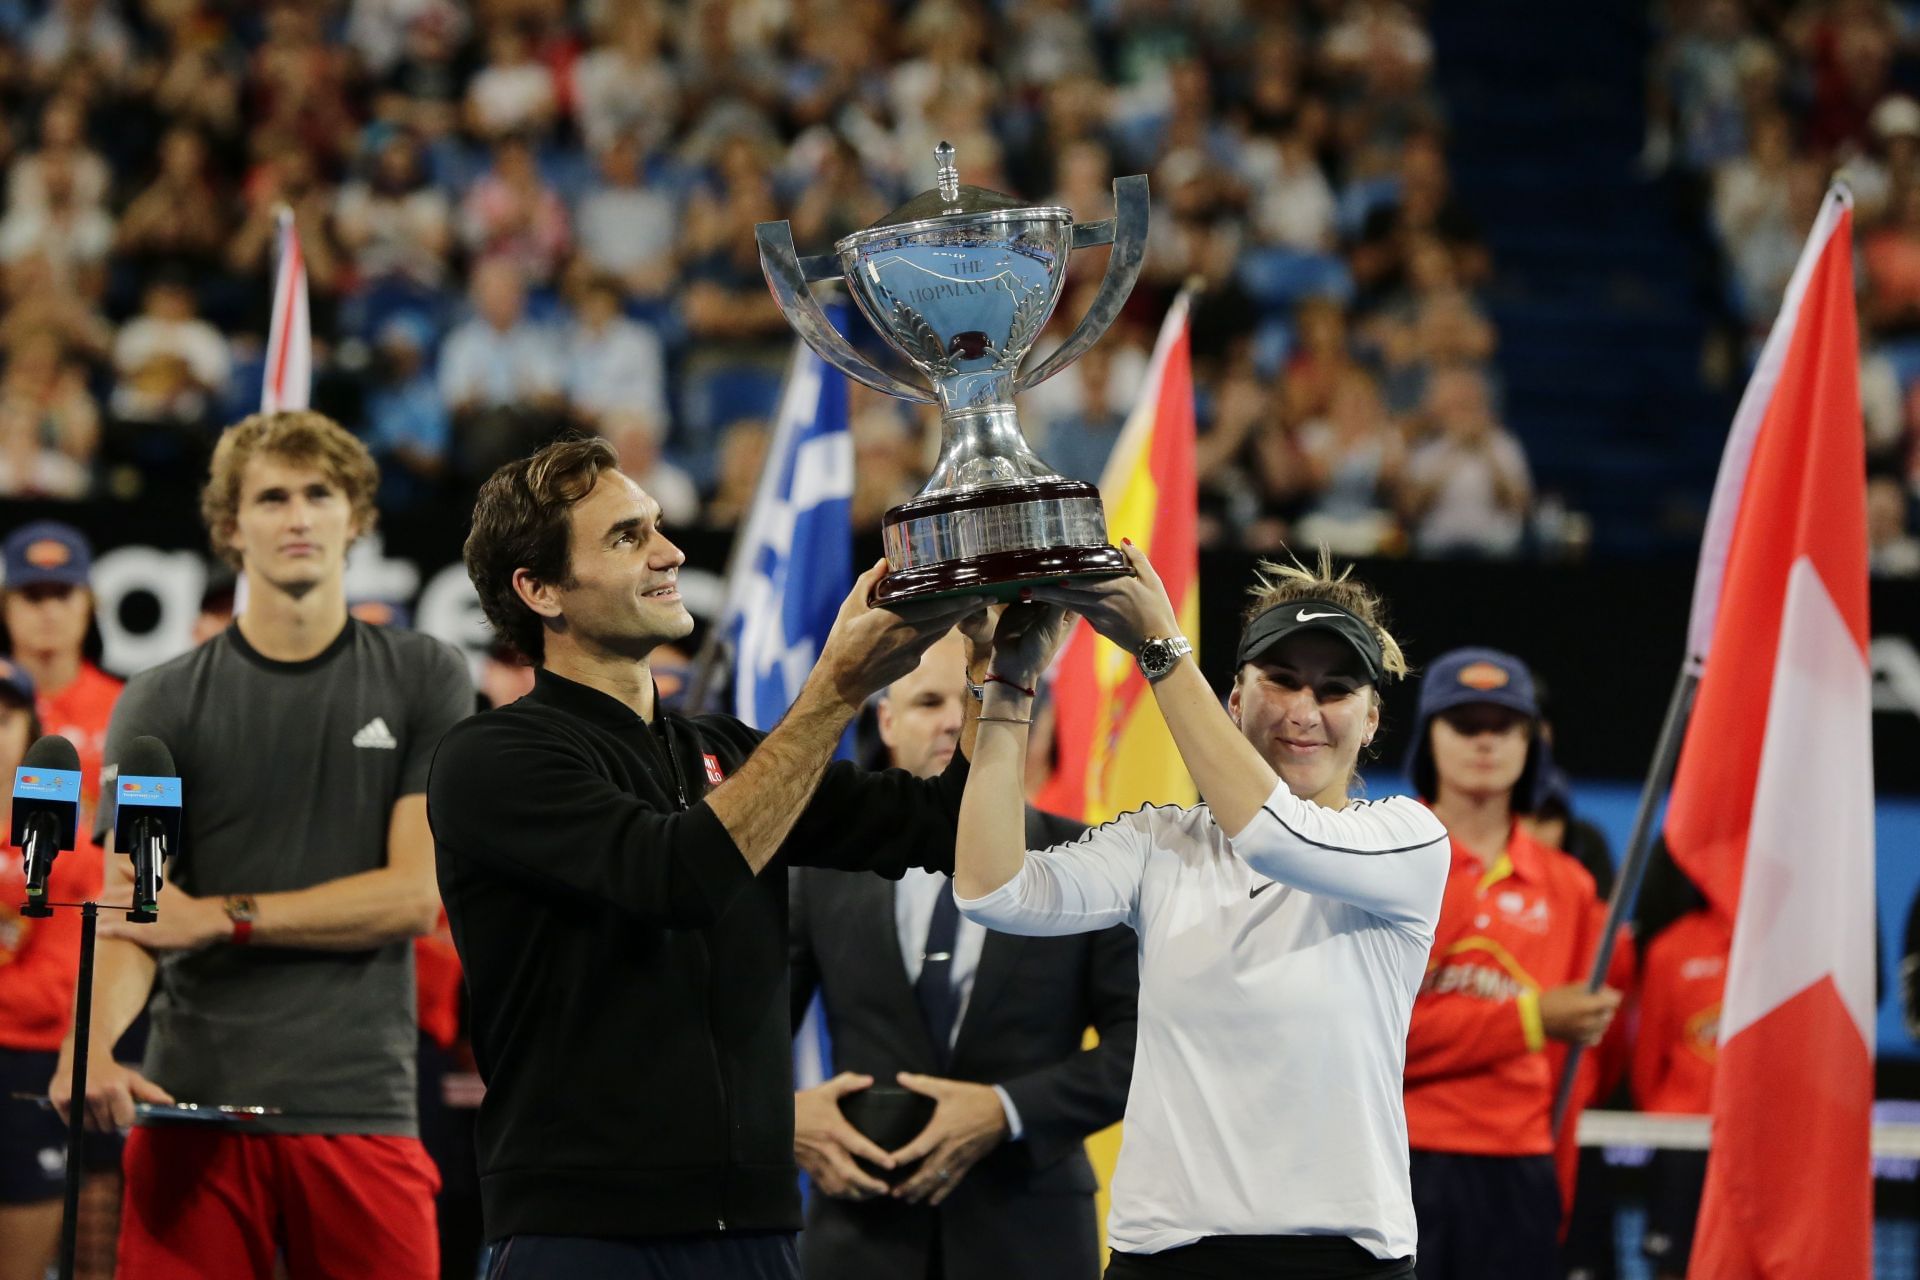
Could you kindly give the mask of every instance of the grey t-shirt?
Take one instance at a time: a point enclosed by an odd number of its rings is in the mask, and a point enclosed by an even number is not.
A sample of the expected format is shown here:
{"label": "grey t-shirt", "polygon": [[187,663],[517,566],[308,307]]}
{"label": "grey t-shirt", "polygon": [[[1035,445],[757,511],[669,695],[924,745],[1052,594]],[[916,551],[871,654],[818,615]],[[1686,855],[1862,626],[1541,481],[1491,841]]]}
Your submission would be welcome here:
{"label": "grey t-shirt", "polygon": [[[199,648],[130,680],[112,714],[104,756],[110,770],[132,737],[148,733],[169,746],[183,783],[183,832],[169,878],[189,895],[212,897],[297,890],[385,866],[390,819],[396,800],[425,791],[432,754],[444,732],[474,708],[474,692],[464,661],[451,647],[424,635],[351,621],[327,651],[302,663],[273,662],[252,649],[234,626]],[[289,1116],[261,1123],[262,1130],[295,1133],[412,1134],[416,1131],[414,949],[397,940],[371,950],[349,952],[219,944],[193,953],[164,953],[159,967],[145,1072],[182,1102],[278,1106]],[[103,804],[102,829],[113,817]]]}

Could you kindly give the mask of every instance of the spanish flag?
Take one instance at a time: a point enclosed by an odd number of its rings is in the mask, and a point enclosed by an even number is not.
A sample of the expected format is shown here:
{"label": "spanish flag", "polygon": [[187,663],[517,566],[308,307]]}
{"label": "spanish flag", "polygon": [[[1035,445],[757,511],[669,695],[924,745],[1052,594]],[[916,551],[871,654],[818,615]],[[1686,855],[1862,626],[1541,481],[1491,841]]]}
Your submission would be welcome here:
{"label": "spanish flag", "polygon": [[[1147,803],[1193,805],[1197,793],[1133,656],[1100,638],[1083,619],[1076,625],[1058,661],[1054,681],[1057,765],[1036,801],[1038,808],[1097,824]],[[1189,342],[1188,295],[1182,291],[1169,310],[1153,354],[1143,394],[1115,444],[1100,483],[1111,538],[1129,537],[1151,560],[1176,606],[1183,634],[1198,648],[1197,478],[1195,468],[1195,416]]]}

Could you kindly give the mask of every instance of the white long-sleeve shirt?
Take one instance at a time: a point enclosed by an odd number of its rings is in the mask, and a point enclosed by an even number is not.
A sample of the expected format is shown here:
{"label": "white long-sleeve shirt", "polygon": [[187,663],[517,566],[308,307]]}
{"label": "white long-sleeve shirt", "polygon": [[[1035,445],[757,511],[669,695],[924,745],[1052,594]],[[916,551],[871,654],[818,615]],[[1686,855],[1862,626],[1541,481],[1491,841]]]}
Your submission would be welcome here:
{"label": "white long-sleeve shirt", "polygon": [[1244,830],[1229,838],[1206,808],[1146,807],[1091,831],[1074,842],[1027,854],[1021,872],[987,897],[957,900],[966,916],[1003,932],[1043,936],[1083,932],[1125,921],[1140,938],[1139,1036],[1109,1219],[1109,1242],[1123,1252],[1154,1253],[1213,1235],[1345,1235],[1379,1258],[1409,1257],[1415,1250],[1402,1079],[1410,1010],[1428,958],[1451,855],[1445,830],[1426,807],[1402,797],[1329,809],[1297,798],[1282,783]]}

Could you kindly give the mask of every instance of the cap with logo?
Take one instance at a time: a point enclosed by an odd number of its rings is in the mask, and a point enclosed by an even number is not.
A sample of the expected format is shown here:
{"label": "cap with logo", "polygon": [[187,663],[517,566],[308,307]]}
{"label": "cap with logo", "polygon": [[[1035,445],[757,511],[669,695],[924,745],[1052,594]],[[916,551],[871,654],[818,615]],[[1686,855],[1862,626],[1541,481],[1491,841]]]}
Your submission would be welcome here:
{"label": "cap with logo", "polygon": [[[1437,785],[1430,749],[1430,725],[1434,718],[1456,708],[1472,705],[1490,705],[1507,709],[1533,721],[1539,719],[1540,711],[1533,675],[1525,663],[1513,655],[1492,648],[1470,647],[1446,652],[1427,669],[1421,685],[1408,763],[1408,775],[1419,795],[1434,799]],[[1528,762],[1514,791],[1515,811],[1529,811],[1533,800],[1538,748],[1530,745]]]}
{"label": "cap with logo", "polygon": [[72,586],[86,586],[91,569],[92,549],[84,534],[69,525],[51,520],[32,522],[17,529],[7,536],[0,558],[4,568],[4,587],[14,589],[49,583]]}
{"label": "cap with logo", "polygon": [[1236,658],[1236,669],[1249,662],[1261,660],[1287,638],[1302,631],[1321,630],[1333,633],[1348,643],[1360,657],[1371,681],[1377,685],[1386,679],[1383,648],[1373,628],[1356,614],[1328,600],[1310,599],[1285,602],[1272,607],[1253,618],[1243,630]]}
{"label": "cap with logo", "polygon": [[26,707],[34,707],[36,694],[34,683],[29,674],[16,663],[8,659],[0,658],[0,697],[13,698]]}

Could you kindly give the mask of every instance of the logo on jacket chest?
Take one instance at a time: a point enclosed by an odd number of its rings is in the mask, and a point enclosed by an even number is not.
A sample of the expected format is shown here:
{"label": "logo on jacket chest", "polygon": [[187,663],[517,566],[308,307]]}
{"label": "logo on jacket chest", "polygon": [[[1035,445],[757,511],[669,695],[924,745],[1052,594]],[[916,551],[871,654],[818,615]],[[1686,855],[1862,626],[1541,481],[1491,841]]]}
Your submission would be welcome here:
{"label": "logo on jacket chest", "polygon": [[702,758],[707,784],[715,786],[721,784],[726,778],[717,756],[711,753],[702,753]]}
{"label": "logo on jacket chest", "polygon": [[1505,924],[1531,934],[1544,935],[1549,932],[1551,925],[1549,905],[1544,897],[1516,888],[1496,888],[1483,899],[1482,908],[1475,921],[1477,927],[1489,928],[1495,915]]}

